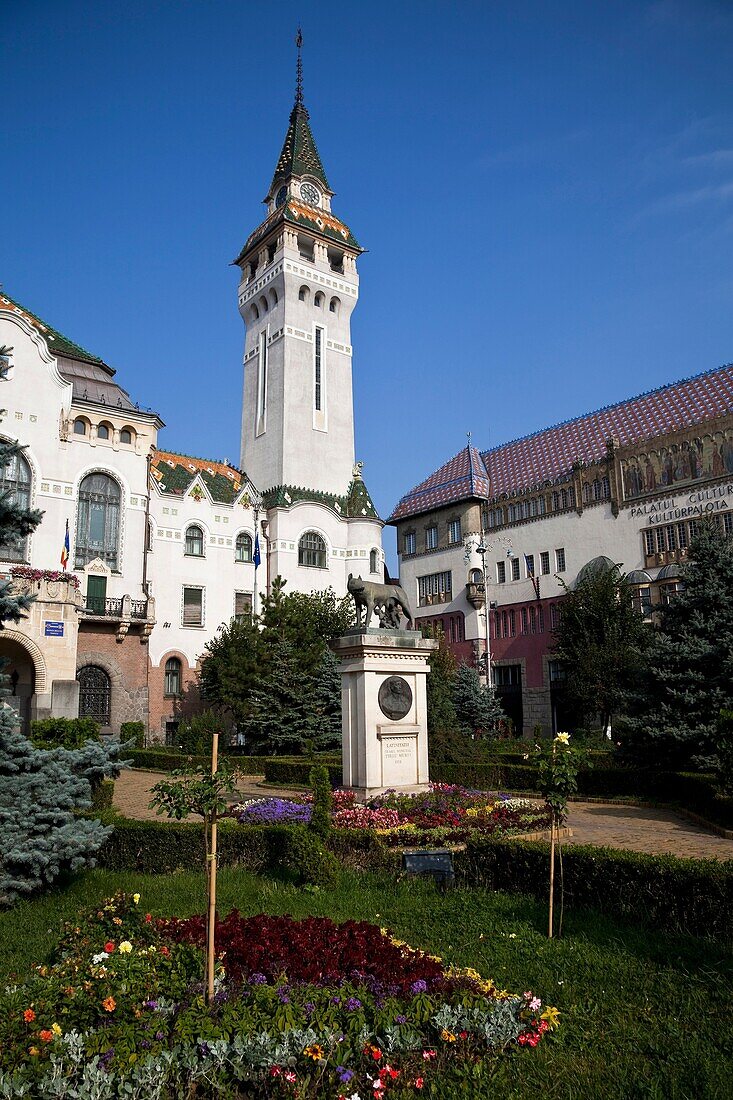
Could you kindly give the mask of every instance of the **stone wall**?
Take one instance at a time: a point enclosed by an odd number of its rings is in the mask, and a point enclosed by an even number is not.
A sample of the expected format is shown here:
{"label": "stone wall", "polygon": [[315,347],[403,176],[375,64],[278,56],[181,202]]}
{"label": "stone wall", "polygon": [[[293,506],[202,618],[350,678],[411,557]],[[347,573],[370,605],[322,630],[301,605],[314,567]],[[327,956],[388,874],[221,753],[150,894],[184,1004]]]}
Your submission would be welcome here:
{"label": "stone wall", "polygon": [[121,642],[117,642],[115,628],[106,624],[82,623],[78,635],[77,660],[77,671],[85,665],[94,665],[100,667],[109,675],[111,683],[111,704],[110,725],[102,728],[102,733],[117,735],[123,722],[142,721],[147,727],[148,717],[148,648],[137,633],[130,633]]}

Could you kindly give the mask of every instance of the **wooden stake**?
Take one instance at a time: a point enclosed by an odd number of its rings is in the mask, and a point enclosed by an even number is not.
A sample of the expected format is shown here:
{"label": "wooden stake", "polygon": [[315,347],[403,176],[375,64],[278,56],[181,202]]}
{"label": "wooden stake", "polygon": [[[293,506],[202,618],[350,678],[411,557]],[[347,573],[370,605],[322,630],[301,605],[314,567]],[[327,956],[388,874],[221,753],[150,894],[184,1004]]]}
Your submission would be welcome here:
{"label": "wooden stake", "polygon": [[551,839],[550,862],[550,878],[549,901],[549,922],[548,937],[553,939],[553,913],[554,891],[554,873],[555,851],[555,813],[553,808],[551,819]]}
{"label": "wooden stake", "polygon": [[[207,962],[206,970],[207,982],[207,1002],[212,1002],[214,995],[215,939],[217,857],[217,815],[215,810],[211,818],[211,839],[209,855],[208,894]],[[218,767],[218,732],[214,732],[212,740],[212,775],[216,774]]]}

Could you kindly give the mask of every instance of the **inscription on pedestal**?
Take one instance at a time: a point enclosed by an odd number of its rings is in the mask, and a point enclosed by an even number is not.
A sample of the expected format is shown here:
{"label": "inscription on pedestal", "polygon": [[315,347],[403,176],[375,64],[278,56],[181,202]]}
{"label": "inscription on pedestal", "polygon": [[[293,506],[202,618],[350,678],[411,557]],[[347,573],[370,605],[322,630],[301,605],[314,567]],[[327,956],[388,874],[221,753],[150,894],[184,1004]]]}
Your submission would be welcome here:
{"label": "inscription on pedestal", "polygon": [[383,785],[388,787],[392,786],[411,785],[417,783],[417,738],[416,734],[400,735],[390,735],[381,737],[382,765],[382,777]]}

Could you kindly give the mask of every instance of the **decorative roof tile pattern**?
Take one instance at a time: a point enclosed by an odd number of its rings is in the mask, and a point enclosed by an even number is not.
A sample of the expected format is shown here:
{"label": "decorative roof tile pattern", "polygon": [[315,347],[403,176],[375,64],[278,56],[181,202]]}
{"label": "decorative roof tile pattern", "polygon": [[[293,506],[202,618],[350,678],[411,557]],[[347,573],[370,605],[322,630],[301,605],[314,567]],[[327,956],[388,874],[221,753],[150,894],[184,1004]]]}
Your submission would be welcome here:
{"label": "decorative roof tile pattern", "polygon": [[475,447],[467,446],[432,475],[403,497],[390,517],[391,522],[411,515],[426,512],[458,500],[474,497],[486,499],[490,490],[490,484],[482,456]]}
{"label": "decorative roof tile pattern", "polygon": [[251,233],[233,264],[240,266],[245,257],[269,235],[273,229],[285,222],[299,228],[306,228],[318,235],[358,251],[363,251],[349,228],[332,214],[306,205],[291,199],[287,204],[275,211]]}
{"label": "decorative roof tile pattern", "polygon": [[154,450],[151,462],[151,475],[161,492],[178,496],[184,496],[196,477],[199,475],[215,503],[232,504],[249,481],[242,471],[226,462],[204,459],[176,453]]}
{"label": "decorative roof tile pattern", "polygon": [[50,354],[99,365],[112,376],[116,372],[104,363],[102,359],[93,355],[77,344],[70,340],[23,306],[8,296],[5,292],[0,292],[0,309],[6,309],[21,316],[43,336],[47,343]]}
{"label": "decorative roof tile pattern", "polygon": [[289,119],[289,126],[268,194],[272,195],[280,184],[293,176],[309,175],[319,180],[326,189],[330,191],[326,176],[309,123],[309,114],[303,102],[297,98]]}
{"label": "decorative roof tile pattern", "polygon": [[474,495],[495,498],[504,493],[525,490],[567,475],[576,461],[593,462],[604,457],[607,439],[615,437],[622,446],[671,432],[733,411],[733,363],[666,386],[490,449],[480,456],[490,481],[490,492],[476,493],[468,491],[467,473],[451,472],[465,470],[467,448],[401,499],[390,518],[392,522]]}
{"label": "decorative roof tile pattern", "polygon": [[343,518],[363,518],[378,519],[379,517],[363,480],[355,478],[351,483],[346,495],[340,496],[310,489],[285,485],[276,486],[266,491],[263,495],[262,501],[265,508],[289,508],[294,504],[303,501],[320,504],[330,508]]}

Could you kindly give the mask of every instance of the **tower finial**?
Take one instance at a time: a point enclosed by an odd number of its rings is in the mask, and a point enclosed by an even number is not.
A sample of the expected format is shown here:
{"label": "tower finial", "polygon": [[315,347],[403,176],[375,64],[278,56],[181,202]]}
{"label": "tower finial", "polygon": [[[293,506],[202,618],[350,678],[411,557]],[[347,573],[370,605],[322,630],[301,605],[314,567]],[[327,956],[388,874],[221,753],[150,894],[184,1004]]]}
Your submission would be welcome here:
{"label": "tower finial", "polygon": [[299,25],[295,40],[298,53],[297,58],[297,68],[296,91],[295,106],[303,106],[303,84],[302,61],[302,55],[301,53],[303,40],[302,31]]}

